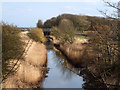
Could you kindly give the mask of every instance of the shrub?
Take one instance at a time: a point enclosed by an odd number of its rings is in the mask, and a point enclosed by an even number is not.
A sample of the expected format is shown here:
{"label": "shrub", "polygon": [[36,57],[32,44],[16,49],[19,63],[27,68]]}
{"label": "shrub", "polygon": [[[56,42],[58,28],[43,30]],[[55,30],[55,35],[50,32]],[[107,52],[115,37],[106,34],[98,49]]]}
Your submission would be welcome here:
{"label": "shrub", "polygon": [[43,27],[42,20],[38,20],[37,26],[38,28],[42,28]]}
{"label": "shrub", "polygon": [[55,21],[58,20],[54,17],[48,20],[44,23],[44,28],[53,28],[51,27],[56,26],[57,22]]}
{"label": "shrub", "polygon": [[70,19],[73,23],[75,28],[76,28],[77,31],[82,31],[82,32],[86,30],[88,30],[89,26],[90,26],[90,22],[88,21],[87,20],[86,16],[79,16],[81,15],[77,16],[78,15],[75,16]]}
{"label": "shrub", "polygon": [[59,16],[58,15],[57,20],[58,25],[62,19],[66,19],[70,20],[73,24],[73,26],[77,29],[75,30],[80,31],[87,30],[88,29],[90,24],[87,20],[86,16],[77,15],[67,14],[63,14]]}
{"label": "shrub", "polygon": [[73,24],[70,20],[66,19],[62,19],[64,20],[60,20],[62,21],[60,22],[58,27],[54,27],[54,30],[53,35],[59,40],[60,40],[61,43],[63,43],[67,42],[72,43],[74,39],[75,31]]}
{"label": "shrub", "polygon": [[[119,60],[118,59],[118,52],[119,54],[118,45],[118,35],[117,37],[118,33],[117,26],[117,22],[113,22],[110,27],[106,25],[97,25],[93,26],[94,30],[94,32],[92,36],[90,37],[92,37],[90,41],[91,47],[93,47],[93,48],[96,52],[97,54],[98,52],[98,58],[97,56],[96,61],[99,61],[95,63],[99,64],[102,68],[103,66],[107,68],[113,66],[115,63],[115,67],[118,67]],[[94,34],[94,38],[93,36]]]}
{"label": "shrub", "polygon": [[89,28],[90,24],[90,22],[88,21],[86,16],[77,15],[67,14],[64,14],[60,15],[58,17],[54,18],[52,18],[48,20],[44,23],[44,27],[49,28],[53,27],[54,26],[59,26],[59,25],[61,21],[61,20],[65,19],[70,20],[73,24],[74,28],[79,31],[87,30]]}
{"label": "shrub", "polygon": [[17,27],[13,26],[14,25],[10,25],[3,23],[2,24],[2,71],[3,75],[8,71],[9,71],[8,67],[9,69],[9,61],[12,59],[16,59],[20,57],[20,56],[23,52],[23,47],[24,43],[21,41],[20,32]]}
{"label": "shrub", "polygon": [[44,36],[42,29],[36,28],[32,29],[28,34],[28,36],[32,39],[37,42],[45,43],[46,42],[46,38]]}

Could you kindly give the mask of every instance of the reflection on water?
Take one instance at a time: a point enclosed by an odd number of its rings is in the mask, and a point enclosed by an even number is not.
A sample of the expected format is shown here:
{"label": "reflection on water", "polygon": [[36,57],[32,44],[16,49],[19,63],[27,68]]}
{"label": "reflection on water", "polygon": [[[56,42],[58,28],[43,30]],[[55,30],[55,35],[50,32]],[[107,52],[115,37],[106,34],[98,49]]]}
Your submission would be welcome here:
{"label": "reflection on water", "polygon": [[49,69],[50,67],[50,69],[47,75],[49,76],[45,79],[44,83],[43,88],[82,88],[82,84],[84,83],[83,78],[76,73],[80,72],[72,66],[67,62],[68,61],[63,59],[65,58],[61,55],[59,54],[61,53],[57,53],[53,50],[47,47],[48,51],[47,50],[48,58],[48,63],[47,65]]}
{"label": "reflection on water", "polygon": [[64,56],[59,52],[55,52],[52,48],[52,45],[48,43],[46,44],[47,48],[48,62],[47,67],[50,68],[49,73],[48,71],[47,76],[48,76],[43,83],[43,88],[82,88],[86,89],[87,87],[87,89],[95,87],[98,88],[102,87],[102,88],[104,87],[105,88],[104,84],[101,84],[98,79],[94,78],[89,72],[86,68],[76,68],[66,60]]}

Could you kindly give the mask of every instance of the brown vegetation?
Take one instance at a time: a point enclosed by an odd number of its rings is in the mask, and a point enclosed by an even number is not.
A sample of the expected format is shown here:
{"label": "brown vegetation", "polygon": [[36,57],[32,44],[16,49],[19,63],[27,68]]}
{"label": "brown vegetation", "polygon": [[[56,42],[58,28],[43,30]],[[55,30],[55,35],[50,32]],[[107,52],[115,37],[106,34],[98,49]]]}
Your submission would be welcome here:
{"label": "brown vegetation", "polygon": [[[119,42],[119,29],[120,23],[118,19],[119,18],[105,17],[107,18],[95,17],[85,16],[85,17],[90,24],[85,24],[90,28],[85,29],[81,29],[86,26],[82,25],[81,26],[77,24],[75,23],[78,22],[79,22],[78,17],[76,20],[75,18],[79,16],[75,15],[77,16],[73,15],[73,16],[68,14],[66,15],[63,14],[63,15],[57,17],[56,24],[57,22],[57,30],[55,29],[58,33],[54,35],[54,31],[53,34],[58,40],[54,40],[52,41],[54,42],[56,47],[61,50],[64,54],[65,55],[69,58],[72,63],[80,65],[81,63],[86,62],[87,62],[87,66],[91,73],[95,74],[96,77],[101,77],[101,81],[102,80],[107,84],[105,85],[109,87],[111,85],[106,85],[111,83],[108,82],[110,78],[113,79],[113,86],[120,86],[120,81],[119,77],[120,75],[119,71],[120,61],[118,57],[119,55],[119,47],[120,49]],[[73,26],[75,26],[72,31],[80,33],[80,32],[77,31],[84,30],[84,31],[88,30],[87,36],[89,36],[90,37],[88,42],[87,43],[83,43],[75,44],[74,40],[72,45],[68,39],[72,37],[73,38],[69,33],[71,32],[69,28],[69,26],[67,26],[67,24],[64,24],[61,30],[59,27],[61,23],[60,22],[65,19],[70,20],[73,24]],[[110,5],[115,8],[114,4],[112,5],[111,3],[107,2]],[[64,36],[66,37],[61,39],[59,38],[64,37]],[[71,27],[72,25],[69,23],[69,24]],[[69,34],[69,37],[67,37],[68,35],[66,34]],[[79,29],[76,28],[79,27],[80,27]],[[116,8],[116,9],[120,10],[117,8]],[[60,33],[62,33],[61,34],[57,34]],[[60,32],[65,32],[63,33]],[[80,17],[82,17],[81,15]],[[53,39],[55,39],[54,37]],[[55,42],[57,41],[57,43]],[[75,19],[75,22],[74,21]],[[74,33],[73,34],[74,36]]]}
{"label": "brown vegetation", "polygon": [[75,39],[75,41],[71,44],[67,43],[63,44],[60,43],[60,41],[56,40],[56,38],[52,36],[53,40],[52,41],[55,47],[59,50],[67,57],[70,62],[71,63],[75,65],[77,67],[81,67],[86,66],[87,63],[91,61],[95,58],[95,54],[92,50],[92,49],[87,47],[88,45],[88,40],[86,39]]}
{"label": "brown vegetation", "polygon": [[[29,49],[26,56],[25,55],[25,60],[21,62],[20,60],[19,63],[15,66],[19,66],[17,70],[14,74],[10,75],[9,76],[2,84],[2,87],[5,88],[31,88],[42,87],[42,83],[45,77],[45,73],[47,69],[43,66],[46,66],[47,60],[47,54],[46,47],[42,44],[35,42],[34,43],[31,39],[31,42],[33,42],[32,46]],[[29,40],[28,36],[27,38],[25,33],[20,35],[22,35],[23,42],[25,39],[25,42]],[[26,40],[25,38],[26,36]],[[19,65],[20,63],[20,67]]]}
{"label": "brown vegetation", "polygon": [[31,62],[31,64],[39,67],[42,66],[46,65],[47,61],[47,57],[45,56],[47,56],[47,52],[46,48],[44,44],[36,43],[38,42],[33,42],[33,43],[30,49],[28,50],[30,51],[26,54],[28,54],[25,58],[27,62],[28,60],[30,64]]}
{"label": "brown vegetation", "polygon": [[24,47],[24,43],[22,41],[20,36],[20,32],[16,26],[10,25],[3,23],[2,24],[2,76],[3,76],[9,72],[11,70],[8,68],[12,68],[9,66],[9,61],[10,63],[11,59],[15,59],[14,60],[19,58],[22,54],[24,50],[23,47]]}
{"label": "brown vegetation", "polygon": [[30,38],[36,42],[45,43],[46,41],[46,39],[43,33],[43,30],[39,28],[32,28],[34,29],[30,30],[31,31],[27,34],[29,37]]}

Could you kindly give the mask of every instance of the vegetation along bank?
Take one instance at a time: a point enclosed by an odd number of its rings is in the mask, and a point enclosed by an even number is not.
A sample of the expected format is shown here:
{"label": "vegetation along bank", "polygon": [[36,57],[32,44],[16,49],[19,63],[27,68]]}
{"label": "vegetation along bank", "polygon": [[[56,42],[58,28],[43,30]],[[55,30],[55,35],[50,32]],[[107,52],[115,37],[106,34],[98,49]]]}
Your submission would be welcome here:
{"label": "vegetation along bank", "polygon": [[[2,25],[3,29],[3,38],[2,36],[4,46],[3,49],[3,59],[2,57],[3,63],[3,68],[2,66],[3,73],[2,88],[31,88],[42,87],[42,81],[43,81],[45,77],[45,73],[47,72],[46,64],[47,66],[47,53],[46,46],[43,44],[45,41],[46,40],[43,34],[42,29],[35,28],[32,30],[28,32],[29,31],[21,32],[20,29],[19,31],[17,27],[5,24]],[[6,43],[8,39],[10,40],[8,41],[10,42]],[[5,54],[5,58],[4,56]]]}
{"label": "vegetation along bank", "polygon": [[94,77],[98,78],[100,82],[105,84],[107,88],[108,87],[119,87],[120,84],[119,79],[119,64],[120,64],[118,56],[119,52],[119,47],[118,45],[119,41],[117,35],[118,37],[118,22],[120,22],[116,19],[113,19],[98,17],[85,16],[68,14],[63,14],[56,17],[52,18],[46,21],[41,27],[46,28],[52,28],[53,30],[53,32],[51,32],[50,38],[53,38],[49,40],[51,40],[56,48],[60,50],[68,59],[72,63],[77,67],[85,67],[92,73]]}

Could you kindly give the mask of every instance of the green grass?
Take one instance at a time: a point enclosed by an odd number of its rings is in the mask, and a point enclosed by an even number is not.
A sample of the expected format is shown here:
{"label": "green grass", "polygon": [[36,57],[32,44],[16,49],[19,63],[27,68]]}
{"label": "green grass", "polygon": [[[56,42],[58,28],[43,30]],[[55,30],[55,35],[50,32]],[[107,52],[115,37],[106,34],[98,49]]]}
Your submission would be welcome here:
{"label": "green grass", "polygon": [[90,39],[90,37],[83,36],[79,35],[74,36],[77,38],[84,39]]}
{"label": "green grass", "polygon": [[86,34],[90,31],[84,31],[82,32],[78,31],[80,32],[76,32],[76,34]]}
{"label": "green grass", "polygon": [[[76,38],[85,39],[90,39],[90,37],[86,36],[79,35],[75,35]],[[83,34],[88,35],[86,34],[90,32],[91,31],[86,31],[80,32],[81,31],[75,33],[78,34]]]}

